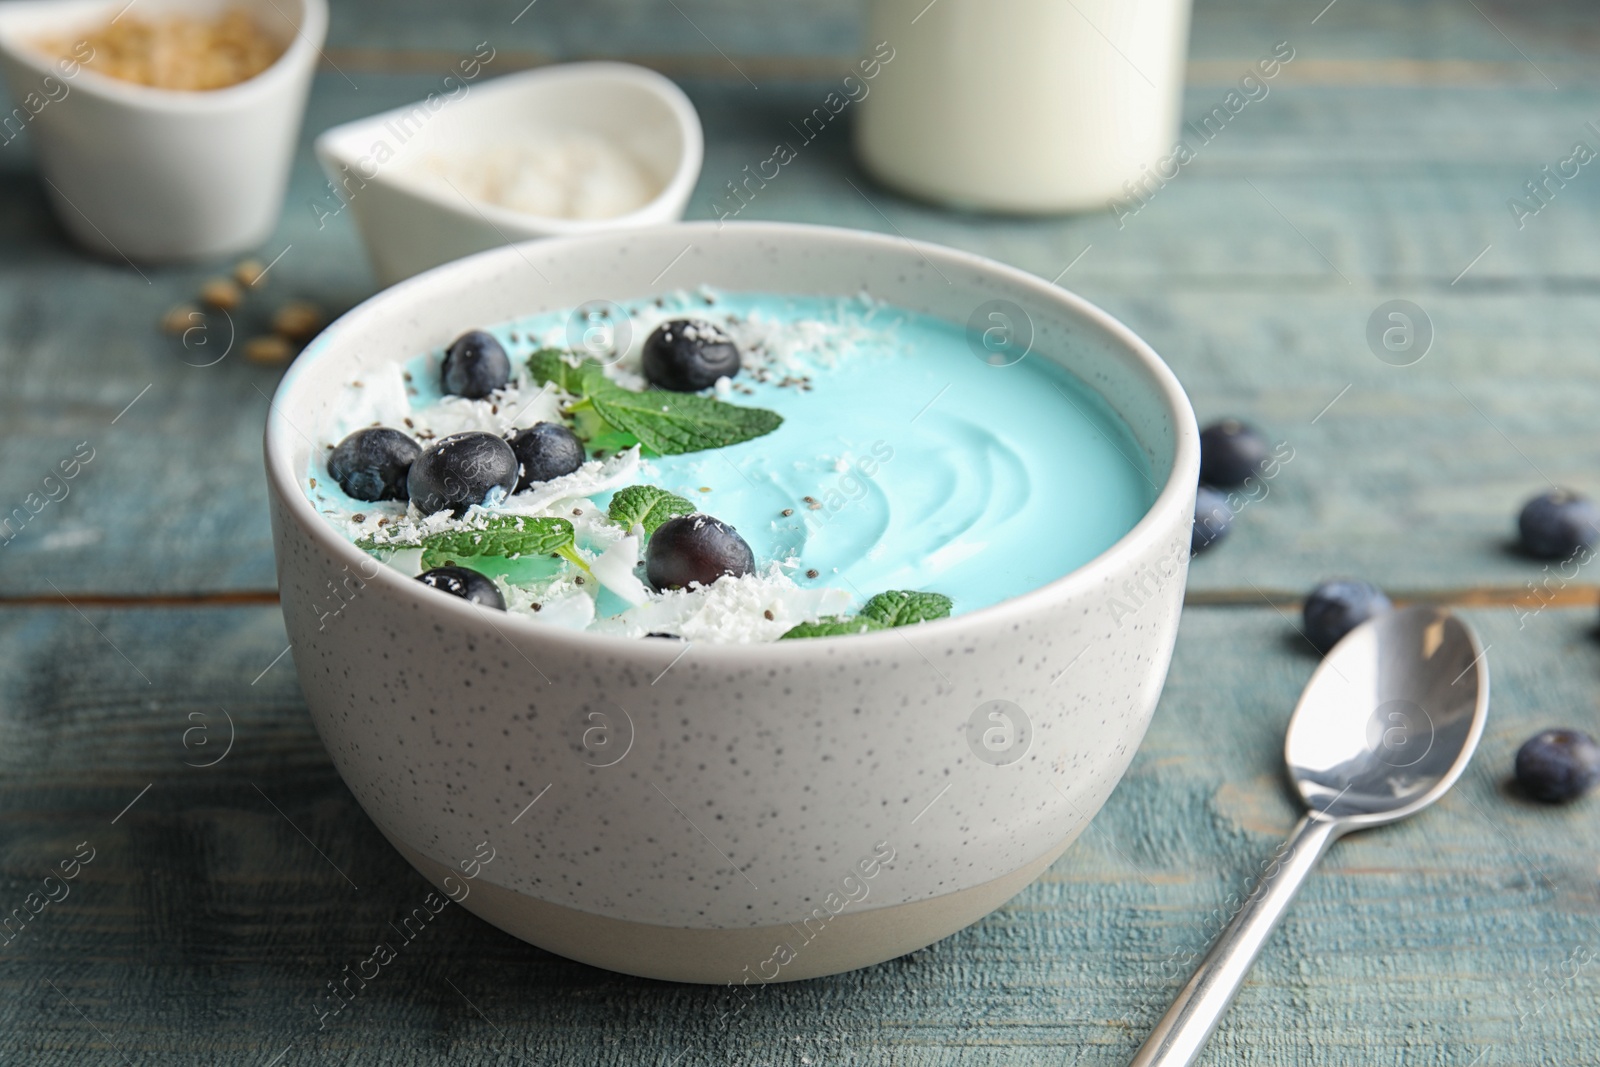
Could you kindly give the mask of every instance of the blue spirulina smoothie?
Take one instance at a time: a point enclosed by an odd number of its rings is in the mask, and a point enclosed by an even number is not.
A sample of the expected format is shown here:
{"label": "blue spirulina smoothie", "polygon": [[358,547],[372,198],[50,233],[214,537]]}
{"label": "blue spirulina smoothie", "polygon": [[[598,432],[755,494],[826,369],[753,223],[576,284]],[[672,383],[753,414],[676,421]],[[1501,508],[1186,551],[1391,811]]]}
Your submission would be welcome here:
{"label": "blue spirulina smoothie", "polygon": [[[697,640],[770,640],[819,617],[845,617],[884,590],[935,592],[949,598],[952,613],[968,612],[1038,588],[1093,559],[1138,523],[1155,496],[1154,479],[1130,431],[1095,391],[1036,353],[1005,367],[976,358],[960,326],[862,298],[813,298],[700,290],[627,305],[608,325],[621,354],[605,368],[607,376],[627,389],[645,388],[639,373],[640,342],[662,321],[687,318],[715,323],[740,345],[745,366],[704,395],[782,415],[782,425],[755,439],[681,455],[640,455],[627,441],[596,439],[583,470],[463,518],[421,519],[415,506],[348,498],[317,458],[308,474],[313,502],[354,540],[371,542],[408,526],[438,530],[472,524],[486,514],[559,515],[574,524],[577,555],[592,562],[619,555],[627,570],[642,571],[627,530],[606,518],[614,493],[634,483],[661,487],[733,527],[752,550],[756,572],[739,579],[719,578],[711,587],[659,593],[646,587],[644,600],[614,559],[583,581],[575,566],[547,555],[537,559],[477,559],[471,563],[498,581],[510,609],[543,621],[619,634],[671,633]],[[569,313],[549,313],[487,327],[511,356],[512,383],[490,399],[441,395],[439,350],[397,362],[395,381],[353,383],[343,418],[324,430],[328,446],[353,429],[378,423],[429,441],[468,428],[502,434],[543,420],[573,423],[572,396],[534,380],[525,362],[537,348],[566,347],[574,336]],[[380,558],[416,573],[415,552],[377,550]]]}

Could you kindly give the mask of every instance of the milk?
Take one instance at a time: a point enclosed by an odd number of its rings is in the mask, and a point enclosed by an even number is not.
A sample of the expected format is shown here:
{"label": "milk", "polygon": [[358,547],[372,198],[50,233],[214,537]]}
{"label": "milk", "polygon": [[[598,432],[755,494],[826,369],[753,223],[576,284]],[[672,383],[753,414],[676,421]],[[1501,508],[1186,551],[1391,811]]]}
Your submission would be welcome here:
{"label": "milk", "polygon": [[933,0],[871,0],[868,45],[886,42],[894,52],[861,105],[855,144],[863,166],[882,182],[902,192],[957,207],[1027,213],[1105,208],[1109,200],[1126,195],[1123,185],[1171,150],[1177,129],[1190,10],[1189,0]]}

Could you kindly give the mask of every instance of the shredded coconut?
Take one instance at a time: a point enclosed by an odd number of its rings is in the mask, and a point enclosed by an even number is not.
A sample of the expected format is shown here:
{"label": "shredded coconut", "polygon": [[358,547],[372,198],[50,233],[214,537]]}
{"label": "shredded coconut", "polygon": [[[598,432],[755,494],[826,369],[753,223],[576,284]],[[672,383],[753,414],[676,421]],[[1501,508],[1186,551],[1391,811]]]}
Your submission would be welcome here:
{"label": "shredded coconut", "polygon": [[592,629],[601,632],[638,637],[654,632],[675,633],[688,640],[722,643],[771,642],[801,622],[814,621],[823,616],[848,612],[853,598],[844,590],[827,588],[803,589],[774,565],[764,571],[735,578],[725,576],[710,586],[669,592],[613,617],[596,621]]}
{"label": "shredded coconut", "polygon": [[474,151],[424,155],[416,164],[413,172],[422,180],[442,186],[447,192],[541,217],[572,219],[610,219],[640,210],[659,194],[662,186],[629,152],[603,136],[579,131],[552,131],[539,135],[521,134],[516,143],[499,144]]}

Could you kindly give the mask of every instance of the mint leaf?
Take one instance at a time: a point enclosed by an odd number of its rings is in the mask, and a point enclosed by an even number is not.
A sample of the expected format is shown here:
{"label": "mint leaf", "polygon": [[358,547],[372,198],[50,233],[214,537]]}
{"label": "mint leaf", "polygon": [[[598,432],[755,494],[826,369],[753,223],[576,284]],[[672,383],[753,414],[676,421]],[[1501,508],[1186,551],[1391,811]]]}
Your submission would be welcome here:
{"label": "mint leaf", "polygon": [[609,517],[630,530],[636,525],[642,526],[647,535],[653,534],[658,527],[670,518],[693,514],[696,510],[691,501],[651,485],[634,485],[618,491],[613,497],[608,510]]}
{"label": "mint leaf", "polygon": [[822,618],[815,622],[808,622],[799,624],[782,634],[780,639],[791,639],[853,635],[881,630],[886,628],[882,623],[865,616],[835,616]]}
{"label": "mint leaf", "polygon": [[576,396],[584,396],[584,378],[587,371],[592,370],[598,371],[599,367],[583,366],[574,366],[565,359],[565,353],[556,348],[545,348],[536,351],[528,357],[527,365],[532,376],[537,384],[552,383],[564,392]]}
{"label": "mint leaf", "polygon": [[904,626],[950,616],[953,605],[952,600],[947,596],[937,593],[901,590],[882,592],[872,597],[861,610],[861,615],[873,619],[886,627]]}
{"label": "mint leaf", "polygon": [[604,420],[594,409],[590,401],[584,400],[569,407],[565,413],[570,421],[572,430],[587,446],[591,454],[603,451],[621,451],[638,443],[632,434],[619,430]]}
{"label": "mint leaf", "polygon": [[783,421],[781,416],[770,410],[740,406],[697,395],[654,390],[633,393],[598,375],[586,375],[582,384],[591,390],[587,398],[597,415],[617,429],[632,434],[643,447],[659,455],[676,455],[727,446],[772,433]]}
{"label": "mint leaf", "polygon": [[389,540],[379,540],[375,535],[363,538],[355,542],[356,547],[368,552],[385,551],[394,551],[419,548],[423,545],[420,539],[408,536],[396,536]]}
{"label": "mint leaf", "polygon": [[579,436],[595,447],[620,448],[636,443],[658,455],[675,455],[732,445],[770,433],[782,423],[782,417],[769,410],[741,406],[698,395],[655,390],[636,392],[623,388],[605,376],[603,367],[589,362],[573,366],[557,348],[536,350],[527,360],[534,381],[552,384],[580,400],[567,411]]}
{"label": "mint leaf", "polygon": [[834,616],[798,625],[781,635],[781,639],[853,635],[913,624],[949,616],[953,606],[951,599],[943,594],[914,591],[887,591],[871,597],[858,616]]}
{"label": "mint leaf", "polygon": [[453,560],[482,556],[507,558],[559,554],[565,557],[574,544],[575,532],[569,520],[558,518],[529,518],[521,516],[497,516],[489,519],[482,529],[454,530],[431,534],[422,539],[424,569],[431,569]]}

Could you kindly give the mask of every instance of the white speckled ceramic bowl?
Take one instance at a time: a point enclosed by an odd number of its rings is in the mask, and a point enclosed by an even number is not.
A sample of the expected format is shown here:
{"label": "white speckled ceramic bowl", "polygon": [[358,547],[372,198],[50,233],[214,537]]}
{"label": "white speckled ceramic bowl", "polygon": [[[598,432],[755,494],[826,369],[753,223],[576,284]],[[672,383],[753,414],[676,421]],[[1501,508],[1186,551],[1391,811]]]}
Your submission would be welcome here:
{"label": "white speckled ceramic bowl", "polygon": [[[1078,836],[1120,779],[1141,740],[1164,680],[1181,608],[1198,466],[1198,432],[1180,384],[1151,349],[1103,311],[1035,277],[959,251],[873,234],[788,224],[679,224],[618,235],[549,239],[479,254],[415,277],[354,308],[314,341],[283,380],[267,424],[266,455],[282,601],[297,671],[316,724],[344,780],[381,830],[420,871],[477,914],[516,936],[566,956],[617,971],[681,981],[751,984],[827,974],[886,960],[942,938],[992,911],[1036,877]],[[630,640],[556,629],[442,596],[397,571],[376,566],[316,514],[300,487],[341,385],[369,369],[439,346],[468,328],[601,298],[621,301],[702,283],[727,289],[872,296],[962,323],[987,301],[1007,300],[1026,313],[1035,337],[1030,357],[1057,360],[1099,391],[1130,426],[1160,487],[1155,503],[1133,530],[1089,564],[1026,595],[946,620],[875,634],[747,646]]]}

